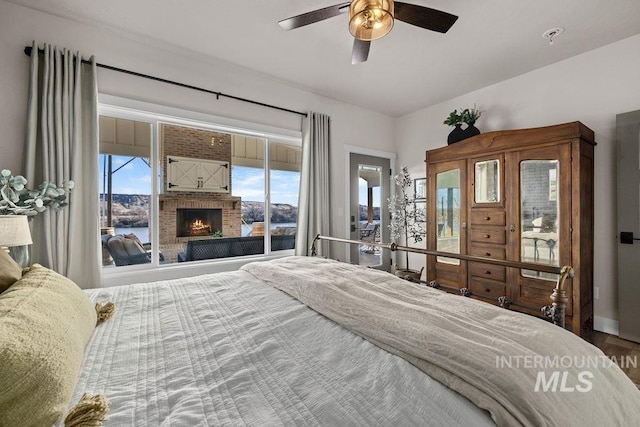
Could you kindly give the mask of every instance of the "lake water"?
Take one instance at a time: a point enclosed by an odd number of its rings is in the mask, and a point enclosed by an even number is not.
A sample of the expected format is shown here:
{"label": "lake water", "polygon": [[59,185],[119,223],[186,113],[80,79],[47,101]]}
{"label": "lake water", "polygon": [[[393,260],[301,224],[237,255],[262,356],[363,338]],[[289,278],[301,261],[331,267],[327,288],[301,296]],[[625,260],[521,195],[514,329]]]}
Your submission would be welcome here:
{"label": "lake water", "polygon": [[[143,243],[150,242],[149,231],[148,227],[140,227],[136,228],[115,228],[115,234],[127,234],[134,233]],[[278,227],[295,227],[297,223],[273,223],[269,226],[272,230]],[[248,236],[252,229],[252,225],[242,224],[241,232],[243,237]]]}
{"label": "lake water", "polygon": [[133,233],[139,238],[141,242],[145,243],[150,242],[149,231],[148,227],[142,227],[138,228],[115,228],[115,234],[128,234]]}

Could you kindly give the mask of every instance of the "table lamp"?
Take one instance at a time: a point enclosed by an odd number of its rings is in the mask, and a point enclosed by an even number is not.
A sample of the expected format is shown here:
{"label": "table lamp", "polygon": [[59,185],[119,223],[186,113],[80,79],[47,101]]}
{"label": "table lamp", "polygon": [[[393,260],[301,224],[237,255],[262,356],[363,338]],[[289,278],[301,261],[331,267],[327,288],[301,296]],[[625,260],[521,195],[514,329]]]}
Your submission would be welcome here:
{"label": "table lamp", "polygon": [[29,253],[27,245],[33,244],[27,216],[21,215],[0,215],[0,246],[4,249],[9,248],[8,252],[15,261],[23,268],[29,265]]}

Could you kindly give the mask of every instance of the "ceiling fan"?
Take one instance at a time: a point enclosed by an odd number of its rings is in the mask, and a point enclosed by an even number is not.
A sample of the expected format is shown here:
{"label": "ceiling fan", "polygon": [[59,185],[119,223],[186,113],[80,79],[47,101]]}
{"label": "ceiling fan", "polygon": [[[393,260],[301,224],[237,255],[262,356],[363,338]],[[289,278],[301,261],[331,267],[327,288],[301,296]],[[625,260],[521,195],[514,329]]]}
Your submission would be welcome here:
{"label": "ceiling fan", "polygon": [[349,15],[349,29],[354,38],[354,44],[352,54],[352,64],[361,63],[367,61],[371,42],[384,36],[392,29],[395,19],[426,29],[442,33],[446,33],[459,17],[448,13],[422,6],[389,0],[354,0],[302,14],[279,21],[279,25],[286,30],[290,30],[318,22],[339,15],[348,11]]}

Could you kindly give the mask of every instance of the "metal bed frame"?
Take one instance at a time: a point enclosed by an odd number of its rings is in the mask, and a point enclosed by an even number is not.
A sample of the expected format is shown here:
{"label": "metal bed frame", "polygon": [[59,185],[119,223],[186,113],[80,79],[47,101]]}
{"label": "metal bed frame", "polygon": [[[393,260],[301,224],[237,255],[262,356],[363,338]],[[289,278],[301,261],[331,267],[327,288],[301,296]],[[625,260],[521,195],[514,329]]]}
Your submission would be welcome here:
{"label": "metal bed frame", "polygon": [[[401,251],[436,256],[460,259],[466,261],[479,262],[513,268],[524,269],[548,273],[558,274],[559,276],[552,294],[550,296],[551,305],[542,307],[540,312],[546,317],[555,324],[563,328],[565,327],[565,318],[566,304],[568,300],[565,289],[565,283],[568,278],[573,278],[575,274],[574,269],[570,266],[557,267],[523,262],[503,260],[453,253],[430,250],[420,248],[401,246],[394,243],[389,244],[373,242],[367,242],[367,245],[378,247],[392,251]],[[354,240],[318,235],[315,236],[310,249],[311,256],[317,256],[316,244],[318,240],[322,240],[350,244],[363,244],[358,240]],[[497,299],[502,308],[509,308],[509,305],[505,297],[501,297]],[[470,296],[470,292],[466,287],[459,290],[463,296]],[[436,288],[439,287],[438,282],[432,281],[426,285]]]}

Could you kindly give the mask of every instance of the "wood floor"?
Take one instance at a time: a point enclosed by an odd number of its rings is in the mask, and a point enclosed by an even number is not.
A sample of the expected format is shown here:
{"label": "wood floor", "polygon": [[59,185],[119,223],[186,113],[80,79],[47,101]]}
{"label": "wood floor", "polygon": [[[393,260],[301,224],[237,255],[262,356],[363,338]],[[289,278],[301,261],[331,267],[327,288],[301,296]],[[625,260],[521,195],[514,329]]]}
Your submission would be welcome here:
{"label": "wood floor", "polygon": [[602,332],[594,331],[592,337],[591,342],[605,353],[608,357],[615,357],[618,361],[622,357],[631,357],[631,360],[636,360],[637,364],[636,368],[627,366],[621,368],[640,389],[640,344],[625,340]]}

